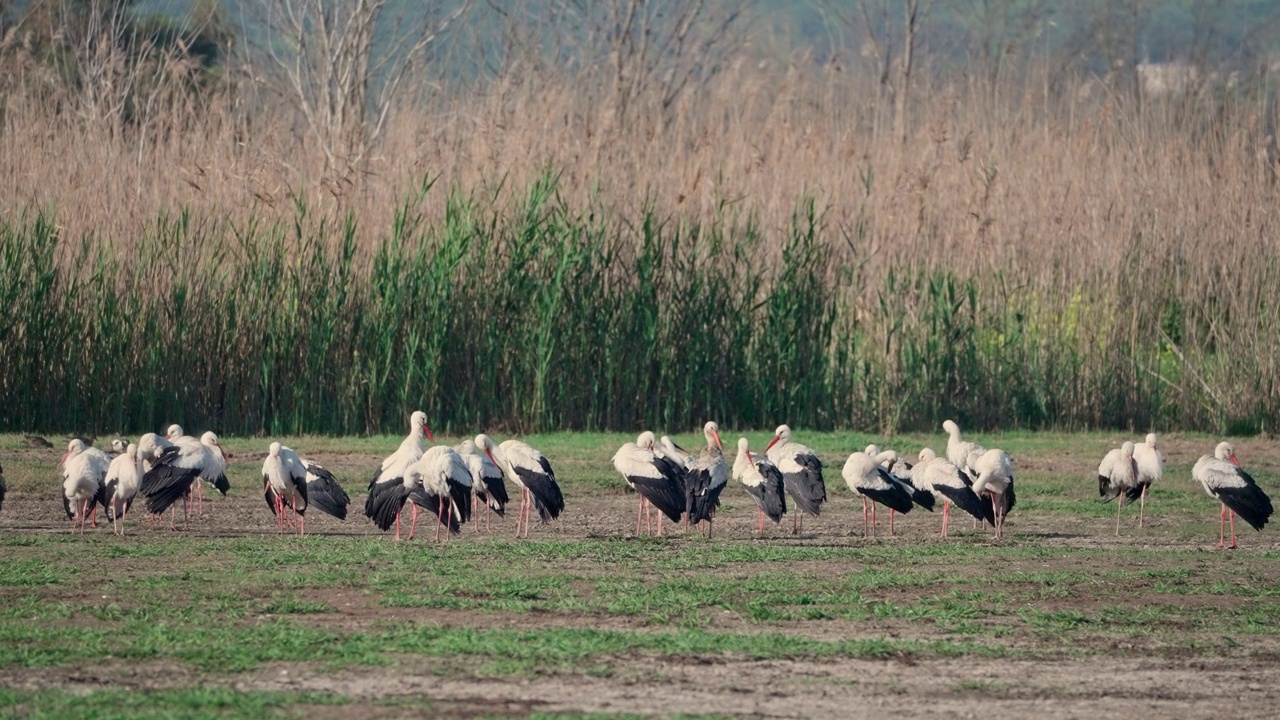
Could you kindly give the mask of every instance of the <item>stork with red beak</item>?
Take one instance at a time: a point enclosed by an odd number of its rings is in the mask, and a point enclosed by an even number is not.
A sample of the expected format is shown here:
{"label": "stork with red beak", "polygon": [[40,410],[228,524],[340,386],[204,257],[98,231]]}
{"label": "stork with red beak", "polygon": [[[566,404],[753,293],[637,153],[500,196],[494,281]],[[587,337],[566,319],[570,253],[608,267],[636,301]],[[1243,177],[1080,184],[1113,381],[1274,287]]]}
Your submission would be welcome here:
{"label": "stork with red beak", "polygon": [[1237,548],[1234,519],[1237,514],[1256,530],[1260,531],[1267,523],[1273,511],[1272,501],[1248,473],[1243,470],[1235,455],[1233,446],[1228,442],[1222,442],[1216,447],[1214,456],[1204,455],[1197,461],[1192,471],[1193,478],[1201,483],[1207,493],[1219,501],[1222,507],[1220,515],[1220,548],[1225,546],[1225,525],[1228,512],[1230,513],[1231,535],[1231,549]]}
{"label": "stork with red beak", "polygon": [[766,448],[765,453],[782,474],[785,488],[801,511],[793,515],[793,534],[802,530],[802,515],[806,513],[813,516],[819,516],[822,505],[827,498],[821,460],[813,450],[806,446],[792,441],[792,430],[784,424],[777,427],[773,438]]}
{"label": "stork with red beak", "polygon": [[508,440],[498,445],[488,436],[482,433],[476,436],[475,443],[504,474],[506,478],[521,488],[522,501],[517,523],[517,538],[523,523],[524,536],[528,538],[529,522],[533,508],[538,510],[543,525],[558,517],[564,511],[565,501],[551,465],[541,452],[518,440]]}

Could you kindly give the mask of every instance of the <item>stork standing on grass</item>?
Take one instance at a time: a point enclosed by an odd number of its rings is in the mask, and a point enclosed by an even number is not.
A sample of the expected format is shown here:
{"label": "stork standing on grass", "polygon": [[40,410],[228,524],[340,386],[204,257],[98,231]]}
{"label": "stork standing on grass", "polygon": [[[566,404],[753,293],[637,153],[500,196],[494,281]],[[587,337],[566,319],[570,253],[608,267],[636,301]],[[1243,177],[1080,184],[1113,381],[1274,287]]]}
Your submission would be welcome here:
{"label": "stork standing on grass", "polygon": [[545,524],[558,517],[564,511],[565,501],[550,463],[541,452],[518,440],[506,440],[499,446],[489,437],[482,433],[475,438],[475,443],[503,472],[505,477],[521,488],[522,501],[517,523],[517,538],[523,522],[524,536],[528,538],[529,522],[534,507],[539,512],[541,522]]}
{"label": "stork standing on grass", "polygon": [[1134,457],[1137,469],[1137,487],[1128,492],[1129,500],[1139,500],[1140,507],[1139,528],[1143,527],[1145,507],[1145,497],[1150,486],[1162,478],[1165,462],[1163,455],[1157,448],[1157,435],[1153,433],[1148,433],[1144,442],[1135,446]]}
{"label": "stork standing on grass", "polygon": [[743,437],[738,440],[738,452],[731,473],[733,478],[742,483],[753,498],[758,508],[759,532],[764,533],[764,519],[767,515],[775,524],[779,523],[787,510],[784,478],[781,472],[765,454],[750,452],[748,439]]}
{"label": "stork standing on grass", "polygon": [[[230,486],[225,476],[225,459],[217,435],[212,432],[205,432],[197,442],[188,437],[179,437],[177,441],[165,446],[154,443],[160,449],[152,466],[143,476],[139,491],[146,499],[148,511],[157,515],[161,514],[179,500],[189,497],[192,484],[199,477],[211,480],[216,488],[225,495]],[[184,503],[184,528],[189,517],[188,508]]]}
{"label": "stork standing on grass", "polygon": [[1222,442],[1215,449],[1214,456],[1204,455],[1195,464],[1192,471],[1193,478],[1199,482],[1208,494],[1220,502],[1222,507],[1220,515],[1220,548],[1225,547],[1225,525],[1230,512],[1231,536],[1231,548],[1237,548],[1234,521],[1236,514],[1256,530],[1261,531],[1273,513],[1273,506],[1270,498],[1240,465],[1231,442]]}
{"label": "stork standing on grass", "polygon": [[[455,448],[465,461],[472,477],[472,482],[477,504],[485,506],[485,532],[491,531],[490,520],[491,516],[494,512],[500,517],[505,516],[505,505],[511,502],[503,480],[503,472],[490,458],[479,450],[472,439],[468,439]],[[478,533],[479,523],[477,518],[475,527]]]}
{"label": "stork standing on grass", "polygon": [[105,498],[102,492],[106,474],[111,463],[109,456],[100,450],[89,446],[80,438],[70,440],[68,450],[59,464],[63,469],[64,507],[69,519],[78,521],[79,530],[82,534],[87,519],[92,512],[92,526],[96,528],[96,517],[97,503],[102,502],[105,506]]}
{"label": "stork standing on grass", "polygon": [[930,492],[943,503],[942,523],[940,537],[948,538],[950,506],[954,504],[977,519],[994,524],[994,509],[974,493],[968,476],[948,460],[940,457],[930,448],[920,450],[919,461],[911,470],[911,481],[916,487]]}
{"label": "stork standing on grass", "polygon": [[[864,537],[868,535],[868,528],[874,537],[874,508],[876,503],[882,504],[898,512],[909,513],[913,505],[913,488],[893,477],[883,465],[897,459],[897,453],[893,451],[885,451],[873,456],[864,451],[851,453],[841,473],[849,489],[863,497]],[[870,500],[871,520],[868,524],[868,500]]]}
{"label": "stork standing on grass", "polygon": [[663,516],[678,524],[686,504],[684,488],[683,468],[675,461],[656,451],[654,433],[646,431],[640,434],[635,443],[629,442],[622,445],[612,458],[612,464],[640,497],[635,534],[639,537],[642,519],[649,520],[646,524],[649,535],[653,534],[652,522],[646,510],[654,505],[659,509],[658,536],[662,535]]}
{"label": "stork standing on grass", "polygon": [[[426,414],[421,411],[414,411],[409,417],[409,434],[401,443],[396,451],[382,461],[369,483],[365,507],[366,516],[378,523],[379,519],[389,506],[381,496],[388,493],[398,496],[404,483],[404,473],[407,468],[418,461],[424,454],[426,440],[435,441],[426,421]],[[396,508],[387,518],[395,520],[397,528],[397,540],[399,536],[399,510],[405,498],[397,498],[390,501]],[[387,530],[389,526],[381,528]]]}
{"label": "stork standing on grass", "polygon": [[704,424],[704,437],[706,441],[706,447],[691,459],[685,478],[686,502],[686,516],[688,524],[695,526],[704,519],[708,522],[708,539],[711,535],[715,508],[719,505],[719,498],[729,478],[729,469],[723,456],[721,440],[718,435],[718,426],[713,420]]}
{"label": "stork standing on grass", "polygon": [[108,503],[113,524],[113,531],[120,536],[124,535],[123,519],[138,491],[143,473],[142,464],[136,444],[127,444],[123,453],[112,459],[105,476],[104,495]]}
{"label": "stork standing on grass", "polygon": [[434,446],[426,451],[421,459],[405,470],[405,483],[410,489],[408,500],[413,503],[414,507],[409,539],[413,538],[419,506],[436,516],[437,522],[435,540],[440,542],[440,528],[446,528],[445,540],[459,532],[461,524],[470,520],[472,515],[473,478],[465,460],[454,448],[445,446]]}
{"label": "stork standing on grass", "polygon": [[1135,447],[1134,443],[1125,441],[1120,448],[1111,450],[1106,454],[1098,467],[1099,494],[1106,501],[1116,500],[1117,506],[1115,536],[1119,536],[1121,510],[1124,498],[1138,487],[1138,470],[1134,455]]}
{"label": "stork standing on grass", "polygon": [[818,517],[822,506],[827,497],[821,460],[813,450],[802,444],[792,441],[792,432],[788,425],[784,424],[777,427],[773,438],[765,449],[767,456],[782,473],[786,490],[800,511],[793,516],[793,535],[803,529],[803,513]]}
{"label": "stork standing on grass", "polygon": [[305,535],[305,514],[308,504],[306,471],[300,458],[293,450],[283,446],[278,442],[272,442],[262,467],[262,473],[264,485],[264,499],[277,518],[278,524],[278,534],[283,534],[286,521],[286,509],[291,509],[296,517],[299,537]]}
{"label": "stork standing on grass", "polygon": [[1001,539],[1005,516],[1013,509],[1016,499],[1014,484],[1014,470],[1012,459],[1003,450],[993,449],[980,454],[971,452],[968,464],[972,472],[978,475],[971,489],[981,498],[985,492],[990,495],[993,509],[996,538]]}
{"label": "stork standing on grass", "polygon": [[[877,445],[869,444],[864,451],[868,456],[875,457],[883,454],[884,458],[880,464],[889,474],[890,478],[903,486],[912,497],[913,504],[922,507],[931,512],[934,508],[934,497],[932,492],[926,489],[922,491],[912,480],[912,467],[901,458],[896,451],[888,450],[882,451]],[[890,506],[890,536],[894,534],[895,509]],[[873,506],[872,510],[873,526],[875,526]]]}

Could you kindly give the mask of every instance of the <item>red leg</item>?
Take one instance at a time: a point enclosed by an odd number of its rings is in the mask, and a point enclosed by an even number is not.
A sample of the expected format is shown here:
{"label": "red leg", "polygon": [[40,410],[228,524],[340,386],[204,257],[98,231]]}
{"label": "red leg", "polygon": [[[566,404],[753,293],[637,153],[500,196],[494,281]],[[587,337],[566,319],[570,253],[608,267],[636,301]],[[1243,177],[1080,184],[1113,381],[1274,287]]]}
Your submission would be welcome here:
{"label": "red leg", "polygon": [[1124,497],[1123,492],[1117,496],[1117,514],[1115,530],[1115,537],[1116,535],[1118,538],[1120,525],[1122,502]]}
{"label": "red leg", "polygon": [[862,502],[863,506],[864,526],[864,537],[865,539],[868,535],[869,524],[868,519],[868,515],[867,498],[863,495]]}
{"label": "red leg", "polygon": [[1230,511],[1229,516],[1230,516],[1231,538],[1231,543],[1230,548],[1233,549],[1237,548],[1236,534],[1234,528],[1234,519],[1235,515],[1234,511]]}
{"label": "red leg", "polygon": [[305,515],[299,515],[299,537],[305,537]]}
{"label": "red leg", "polygon": [[894,534],[894,523],[895,511],[892,507],[890,510],[890,521],[889,528],[891,538]]}
{"label": "red leg", "polygon": [[1225,548],[1225,524],[1226,508],[1225,504],[1221,504],[1220,517],[1220,539],[1219,548]]}
{"label": "red leg", "polygon": [[435,542],[439,543],[440,539],[441,526],[443,525],[445,516],[445,503],[442,498],[439,498],[438,507],[438,514],[435,535]]}
{"label": "red leg", "polygon": [[416,523],[419,513],[419,508],[417,504],[410,501],[412,506],[411,527],[407,540],[413,540],[416,529]]}
{"label": "red leg", "polygon": [[639,538],[644,506],[644,499],[642,495],[639,500],[639,501],[635,534]]}
{"label": "red leg", "polygon": [[758,507],[759,532],[763,535],[764,521],[764,515],[762,509]]}
{"label": "red leg", "polygon": [[658,536],[662,538],[663,532],[663,526],[664,514],[660,513],[658,517]]}
{"label": "red leg", "polygon": [[1140,497],[1140,518],[1139,527],[1142,528],[1144,520],[1145,498],[1146,493],[1149,486],[1144,484],[1142,490]]}
{"label": "red leg", "polygon": [[877,510],[875,501],[870,504],[871,514],[871,523],[872,535],[873,539],[876,536],[877,524],[876,512]]}

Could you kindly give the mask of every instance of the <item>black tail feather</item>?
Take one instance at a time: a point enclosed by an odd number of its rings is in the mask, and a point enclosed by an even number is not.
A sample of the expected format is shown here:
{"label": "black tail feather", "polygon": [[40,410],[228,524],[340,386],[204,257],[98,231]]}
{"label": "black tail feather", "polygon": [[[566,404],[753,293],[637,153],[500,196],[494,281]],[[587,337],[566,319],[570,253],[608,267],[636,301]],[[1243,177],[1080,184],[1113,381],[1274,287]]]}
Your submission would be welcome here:
{"label": "black tail feather", "polygon": [[368,515],[379,529],[386,531],[391,528],[409,496],[409,492],[401,482],[393,485],[389,484],[376,489],[369,494],[371,502],[366,504],[369,509]]}

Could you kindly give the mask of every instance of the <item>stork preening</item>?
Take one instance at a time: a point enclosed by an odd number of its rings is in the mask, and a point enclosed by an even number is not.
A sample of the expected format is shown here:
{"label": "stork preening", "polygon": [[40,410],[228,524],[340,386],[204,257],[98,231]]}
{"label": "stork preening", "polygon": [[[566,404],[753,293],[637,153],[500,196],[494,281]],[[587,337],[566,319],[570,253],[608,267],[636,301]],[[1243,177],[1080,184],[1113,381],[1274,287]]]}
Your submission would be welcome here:
{"label": "stork preening", "polygon": [[628,484],[640,497],[635,535],[640,535],[642,520],[649,520],[646,524],[648,534],[653,535],[652,520],[645,511],[655,505],[659,511],[657,535],[662,536],[663,516],[671,519],[673,523],[678,523],[685,509],[686,501],[684,482],[684,469],[677,461],[655,450],[654,432],[646,431],[640,434],[635,443],[629,442],[622,445],[612,458],[612,464]]}
{"label": "stork preening", "polygon": [[1153,433],[1148,433],[1144,442],[1135,446],[1134,457],[1137,469],[1137,487],[1129,491],[1128,496],[1131,501],[1135,499],[1139,500],[1140,507],[1139,528],[1143,527],[1145,507],[1145,497],[1150,486],[1162,478],[1165,464],[1163,454],[1157,449],[1157,435]]}
{"label": "stork preening", "polygon": [[1225,547],[1225,526],[1229,511],[1231,528],[1231,548],[1237,548],[1234,519],[1237,514],[1256,530],[1260,531],[1267,523],[1273,511],[1272,503],[1269,497],[1243,469],[1235,455],[1233,446],[1227,441],[1216,445],[1214,456],[1204,455],[1195,464],[1192,471],[1193,478],[1199,482],[1208,494],[1220,502],[1220,548]]}
{"label": "stork preening", "polygon": [[788,425],[783,424],[777,427],[773,438],[765,449],[767,456],[782,473],[786,490],[800,511],[793,516],[793,534],[803,529],[803,514],[818,516],[827,497],[821,461],[813,450],[806,446],[792,441],[792,432]]}
{"label": "stork preening", "polygon": [[104,496],[107,502],[114,533],[124,536],[123,519],[139,489],[143,473],[142,464],[136,444],[127,444],[123,452],[112,459],[105,476]]}
{"label": "stork preening", "polygon": [[105,507],[105,498],[102,491],[107,471],[111,463],[110,457],[101,450],[89,446],[82,440],[77,438],[69,441],[68,450],[59,464],[63,468],[64,484],[63,503],[69,519],[77,521],[79,531],[83,533],[86,521],[92,513],[92,526],[96,527],[97,504],[101,502]]}
{"label": "stork preening", "polygon": [[[880,464],[889,474],[892,479],[903,486],[912,497],[913,504],[932,512],[935,504],[932,492],[918,487],[912,482],[912,466],[905,462],[896,451],[886,450],[882,452],[885,458]],[[881,448],[873,444],[869,444],[864,451],[868,456],[875,457],[882,454]],[[894,525],[896,510],[890,506],[890,536],[894,535]],[[875,520],[874,507],[872,507],[872,527],[876,526]]]}
{"label": "stork preening", "polygon": [[524,536],[528,538],[529,524],[533,508],[537,509],[541,522],[545,524],[556,518],[563,512],[565,505],[564,498],[550,463],[541,452],[518,440],[506,440],[499,446],[489,437],[482,433],[475,438],[475,443],[503,472],[505,477],[521,488],[522,501],[517,523],[517,538],[523,522]]}
{"label": "stork preening", "polygon": [[718,426],[713,420],[704,424],[704,437],[706,441],[706,447],[690,460],[685,477],[686,502],[685,507],[687,524],[694,526],[705,519],[708,523],[708,537],[711,538],[714,513],[729,476],[729,469],[723,456],[721,441],[718,434]]}
{"label": "stork preening", "polygon": [[445,539],[459,532],[461,524],[469,521],[472,516],[473,481],[471,471],[463,457],[450,446],[434,446],[426,451],[420,460],[405,470],[405,483],[411,487],[408,500],[414,504],[414,509],[409,538],[412,539],[419,506],[436,516],[437,522],[435,540],[440,541],[440,531],[442,527],[446,529]]}
{"label": "stork preening", "polygon": [[[472,439],[468,439],[455,448],[464,460],[471,474],[476,503],[485,507],[485,532],[491,531],[490,520],[491,516],[494,512],[500,517],[505,516],[505,505],[510,502],[508,493],[503,480],[503,472],[490,458],[479,450]],[[474,527],[479,531],[478,517]]]}
{"label": "stork preening", "polygon": [[1138,488],[1138,469],[1134,456],[1135,444],[1126,440],[1119,448],[1111,450],[1106,454],[1098,467],[1099,494],[1106,501],[1116,500],[1117,510],[1115,534],[1119,535],[1121,509],[1125,497]]}
{"label": "stork preening", "polygon": [[759,532],[764,533],[764,520],[766,516],[776,524],[780,523],[782,517],[787,511],[784,475],[765,454],[750,452],[748,439],[743,437],[738,440],[738,452],[731,473],[733,478],[742,483],[755,501],[758,509]]}
{"label": "stork preening", "polygon": [[[884,465],[898,459],[897,453],[891,450],[881,452],[873,456],[864,451],[856,452],[850,455],[845,464],[842,473],[848,488],[863,497],[864,537],[868,535],[868,528],[874,534],[874,508],[876,503],[882,504],[897,512],[908,513],[916,503],[932,510],[933,496],[926,491],[920,490],[893,476]],[[872,514],[868,523],[868,500],[871,500],[870,510]]]}
{"label": "stork preening", "polygon": [[[205,432],[198,441],[188,436],[180,436],[164,445],[154,435],[148,434],[139,442],[139,451],[144,458],[155,457],[143,476],[139,491],[145,497],[148,511],[159,516],[179,500],[189,498],[192,486],[198,477],[209,480],[224,496],[230,486],[225,475],[225,456],[221,449],[217,435],[212,432]],[[189,518],[189,510],[184,502],[184,528]]]}
{"label": "stork preening", "polygon": [[658,440],[661,447],[661,453],[678,464],[683,468],[687,468],[695,455],[675,443],[668,435],[664,435]]}
{"label": "stork preening", "polygon": [[[407,468],[421,459],[424,453],[426,440],[435,441],[426,421],[426,415],[421,411],[414,411],[409,418],[409,433],[394,453],[383,460],[371,479],[368,486],[369,491],[365,505],[365,515],[381,525],[379,519],[374,514],[386,512],[387,506],[379,502],[385,493],[399,494],[398,488],[404,484],[404,473]],[[394,511],[387,519],[395,521],[397,526],[397,539],[399,539],[398,513],[405,499],[401,498]],[[383,529],[390,528],[389,522]]]}
{"label": "stork preening", "polygon": [[[264,486],[264,499],[277,518],[278,526],[278,534],[283,534],[286,521],[286,509],[291,509],[296,517],[299,537],[305,535],[305,514],[308,503],[306,472],[301,459],[293,450],[283,446],[278,442],[272,442],[262,467],[262,474]],[[296,523],[288,522],[291,526]]]}
{"label": "stork preening", "polygon": [[949,506],[954,505],[978,520],[989,522],[994,526],[994,511],[992,506],[982,500],[972,489],[970,479],[966,473],[945,458],[939,457],[931,448],[925,448],[920,451],[918,463],[911,469],[911,481],[917,488],[931,492],[943,504],[942,521],[940,536],[947,539],[949,530]]}
{"label": "stork preening", "polygon": [[1012,510],[1016,501],[1014,486],[1014,469],[1012,460],[1003,450],[993,449],[980,454],[976,452],[971,453],[968,463],[971,472],[977,475],[972,488],[973,492],[980,497],[985,493],[990,495],[994,518],[994,525],[997,539],[1001,539],[1004,519],[1008,512]]}
{"label": "stork preening", "polygon": [[946,452],[946,459],[961,470],[970,473],[969,458],[976,453],[978,457],[987,452],[986,448],[976,443],[963,440],[959,426],[952,420],[945,420],[942,427],[949,437]]}

